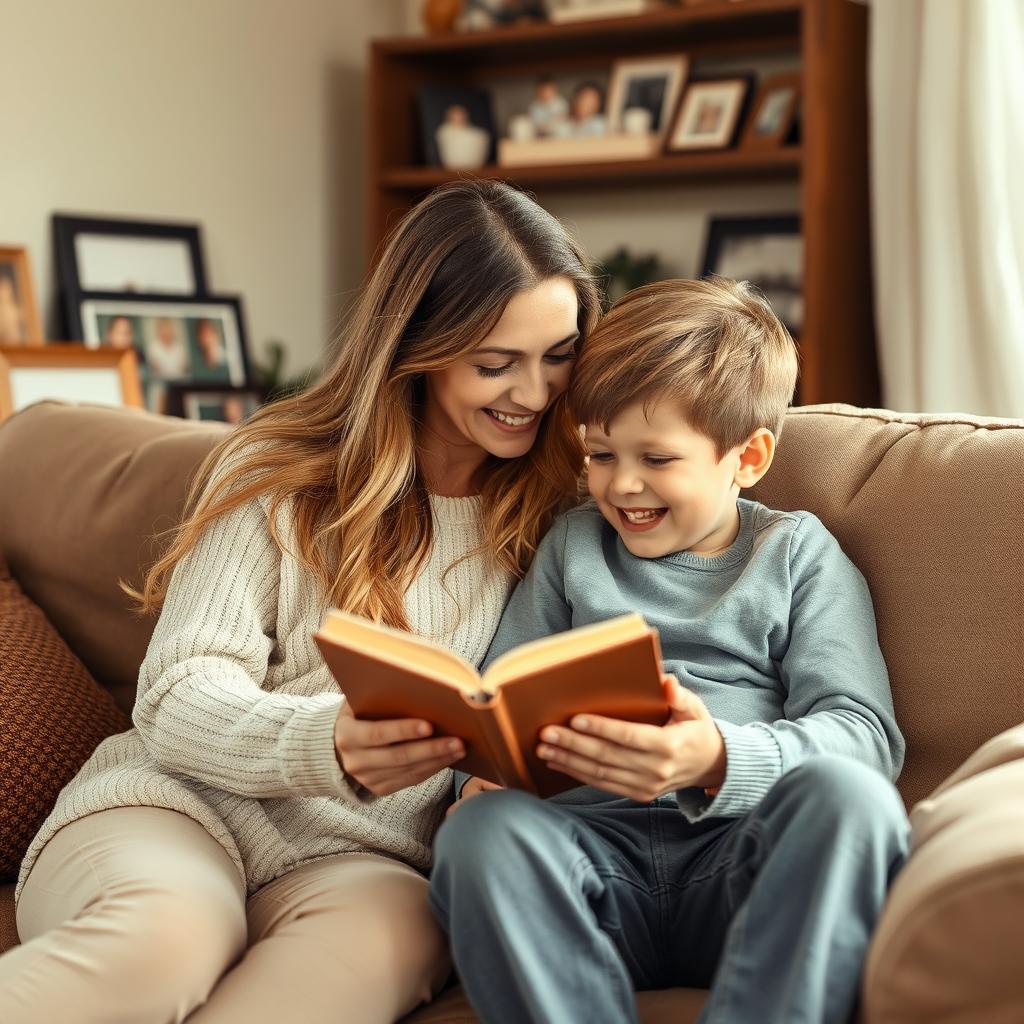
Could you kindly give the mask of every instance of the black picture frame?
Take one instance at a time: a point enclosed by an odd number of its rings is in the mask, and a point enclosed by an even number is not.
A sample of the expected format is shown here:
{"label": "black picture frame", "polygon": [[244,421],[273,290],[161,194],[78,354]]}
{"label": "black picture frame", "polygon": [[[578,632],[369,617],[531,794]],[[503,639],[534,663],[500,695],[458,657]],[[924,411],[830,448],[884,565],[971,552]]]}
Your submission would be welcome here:
{"label": "black picture frame", "polygon": [[221,385],[213,383],[192,383],[180,382],[167,384],[166,414],[198,421],[238,423],[239,420],[192,414],[190,399],[203,397],[220,398],[231,396],[250,401],[255,406],[243,415],[244,419],[268,400],[266,388],[252,385],[239,387]]}
{"label": "black picture frame", "polygon": [[[83,329],[79,313],[81,300],[84,295],[139,294],[180,298],[206,295],[208,291],[201,237],[201,225],[194,223],[151,221],[57,213],[52,218],[55,257],[57,265],[60,300],[65,319],[66,337],[70,340],[84,340]],[[99,288],[84,279],[79,260],[79,244],[85,235],[126,240],[126,249],[133,242],[150,240],[154,243],[179,243],[187,260],[187,274],[191,276],[190,286],[161,287],[147,283],[142,287],[116,285],[112,288],[109,281]],[[138,268],[138,260],[129,260],[125,260]]]}
{"label": "black picture frame", "polygon": [[445,112],[452,106],[461,106],[465,108],[473,125],[486,130],[491,138],[486,163],[496,162],[496,135],[491,97],[486,89],[471,87],[440,85],[426,85],[418,90],[416,98],[419,127],[421,157],[424,164],[432,166],[442,166],[435,133],[445,119]]}
{"label": "black picture frame", "polygon": [[[801,222],[800,214],[789,214],[713,216],[709,219],[700,277],[706,277],[712,274],[749,281],[762,291],[794,338],[799,337],[803,321],[803,276]],[[797,246],[777,246],[774,255],[764,241],[773,237],[789,239],[795,237]],[[744,242],[754,242],[745,253],[738,247]],[[797,266],[792,266],[792,255],[798,253]],[[762,252],[758,253],[758,241]]]}
{"label": "black picture frame", "polygon": [[[195,384],[214,383],[222,387],[254,387],[244,309],[241,297],[236,295],[175,296],[114,293],[90,293],[81,295],[77,312],[83,327],[83,340],[88,347],[133,347],[138,357],[146,407],[155,412],[165,412],[167,385],[174,383]],[[164,334],[162,320],[179,321]],[[212,326],[203,321],[214,321]]]}

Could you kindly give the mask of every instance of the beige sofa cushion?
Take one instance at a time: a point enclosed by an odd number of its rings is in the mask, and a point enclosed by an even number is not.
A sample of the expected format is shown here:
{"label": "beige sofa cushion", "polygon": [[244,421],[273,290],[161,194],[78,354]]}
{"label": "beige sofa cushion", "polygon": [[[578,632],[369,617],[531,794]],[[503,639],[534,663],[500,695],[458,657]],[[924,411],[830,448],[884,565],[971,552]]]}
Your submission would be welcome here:
{"label": "beige sofa cushion", "polygon": [[898,785],[909,807],[926,795],[987,740],[1024,719],[1024,677],[1020,659],[1024,644],[1024,546],[1020,522],[1024,501],[1024,422],[906,415],[841,406],[795,408],[787,418],[774,466],[751,495],[771,506],[788,509],[803,508],[818,514],[867,578],[874,602],[881,646],[888,666],[898,721],[908,742],[906,765]]}
{"label": "beige sofa cushion", "polygon": [[865,971],[864,1009],[866,1024],[979,1024],[1018,1024],[1024,1017],[1024,981],[1020,961],[1024,895],[1024,724],[989,741],[930,797],[913,809],[913,854],[895,883],[873,941]]}
{"label": "beige sofa cushion", "polygon": [[225,425],[161,417],[138,410],[47,401],[23,410],[0,425],[0,550],[27,594],[41,607],[96,679],[109,688],[120,706],[130,713],[135,697],[138,673],[155,621],[133,616],[127,596],[116,586],[119,576],[138,586],[142,583],[141,567],[152,565],[158,553],[149,536],[174,524],[183,505],[188,481],[201,460],[228,429]]}

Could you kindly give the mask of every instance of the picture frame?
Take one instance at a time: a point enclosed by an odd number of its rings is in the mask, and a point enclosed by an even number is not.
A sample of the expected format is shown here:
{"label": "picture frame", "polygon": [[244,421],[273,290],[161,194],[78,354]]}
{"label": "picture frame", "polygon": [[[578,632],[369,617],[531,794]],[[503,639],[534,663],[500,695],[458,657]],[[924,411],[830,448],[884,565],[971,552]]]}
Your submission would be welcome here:
{"label": "picture frame", "polygon": [[580,21],[635,16],[654,10],[661,5],[661,0],[546,0],[547,19],[554,24],[560,24]]}
{"label": "picture frame", "polygon": [[69,335],[77,340],[84,337],[79,313],[81,298],[87,294],[132,294],[191,297],[204,295],[208,291],[199,224],[94,217],[59,213],[52,216],[54,243],[62,303]]}
{"label": "picture frame", "polygon": [[212,421],[229,423],[234,425],[242,422],[266,402],[266,393],[263,388],[253,386],[243,387],[233,387],[214,384],[192,384],[172,383],[167,386],[167,414],[197,421]]}
{"label": "picture frame", "polygon": [[[606,105],[606,114],[610,131],[652,135],[663,140],[670,126],[689,68],[689,59],[683,53],[618,60],[613,63]],[[626,112],[633,109],[643,109],[649,112],[647,131],[643,133]]]}
{"label": "picture frame", "polygon": [[732,146],[736,140],[743,113],[751,90],[751,78],[743,76],[733,76],[728,78],[692,81],[688,84],[666,144],[666,149],[671,152],[724,149]]}
{"label": "picture frame", "polygon": [[143,408],[143,400],[136,356],[132,350],[90,349],[82,343],[51,343],[46,345],[0,345],[0,422],[36,401],[51,399]]}
{"label": "picture frame", "polygon": [[702,263],[701,278],[713,274],[732,279],[749,281],[764,294],[780,319],[794,337],[799,337],[803,321],[803,249],[800,214],[770,214],[765,215],[714,216],[709,219]]}
{"label": "picture frame", "polygon": [[0,344],[36,346],[44,344],[44,336],[33,286],[27,247],[19,246],[0,246]]}
{"label": "picture frame", "polygon": [[242,302],[239,296],[215,295],[193,298],[169,298],[164,295],[82,295],[78,312],[83,325],[84,341],[87,347],[133,349],[138,359],[146,407],[159,414],[166,411],[167,385],[171,383],[215,383],[222,386],[245,387],[251,384],[250,358]]}
{"label": "picture frame", "polygon": [[[490,93],[486,89],[451,85],[428,85],[420,88],[416,96],[422,159],[426,165],[447,167],[451,169],[471,169],[495,162],[496,132]],[[461,132],[451,132],[451,138],[445,138],[442,130],[451,127],[467,129]],[[457,120],[462,123],[452,125],[453,113],[457,111],[462,111]]]}
{"label": "picture frame", "polygon": [[784,145],[791,132],[796,121],[801,92],[801,78],[799,71],[771,76],[761,83],[756,96],[751,114],[745,126],[741,144],[743,148],[774,148]]}

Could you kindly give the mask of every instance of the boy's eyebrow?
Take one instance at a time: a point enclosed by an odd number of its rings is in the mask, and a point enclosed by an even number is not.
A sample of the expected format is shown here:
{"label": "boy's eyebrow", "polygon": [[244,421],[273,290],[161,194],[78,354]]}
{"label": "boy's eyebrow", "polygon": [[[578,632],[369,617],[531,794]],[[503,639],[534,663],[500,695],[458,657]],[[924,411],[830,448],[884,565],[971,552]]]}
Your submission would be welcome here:
{"label": "boy's eyebrow", "polygon": [[[511,356],[521,356],[525,354],[522,350],[518,350],[499,347],[488,347],[475,349],[473,354],[488,353],[499,354]],[[579,331],[576,331],[549,347],[545,352],[545,354],[549,353],[565,345],[578,339],[579,335]]]}

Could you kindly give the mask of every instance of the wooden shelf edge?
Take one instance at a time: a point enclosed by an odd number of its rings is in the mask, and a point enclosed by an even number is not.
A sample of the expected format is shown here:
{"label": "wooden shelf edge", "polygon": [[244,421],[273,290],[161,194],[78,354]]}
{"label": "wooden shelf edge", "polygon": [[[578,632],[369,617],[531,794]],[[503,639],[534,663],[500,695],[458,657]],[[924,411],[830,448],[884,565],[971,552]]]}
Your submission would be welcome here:
{"label": "wooden shelf edge", "polygon": [[378,179],[380,185],[394,189],[423,190],[449,181],[470,177],[495,178],[514,181],[524,185],[567,185],[582,182],[613,184],[644,180],[681,180],[711,176],[754,177],[765,175],[780,177],[799,177],[803,149],[799,146],[788,146],[773,150],[736,150],[661,156],[653,159],[593,163],[509,166],[489,165],[473,170],[449,170],[444,168],[415,166],[390,168],[382,171]]}
{"label": "wooden shelf edge", "polygon": [[610,36],[644,35],[679,27],[732,23],[755,16],[800,14],[805,0],[743,0],[739,2],[721,1],[685,7],[669,7],[644,14],[564,23],[541,22],[473,32],[458,32],[430,35],[412,35],[374,40],[372,46],[380,52],[392,56],[426,56],[440,52],[483,50],[498,46],[528,46],[540,40],[549,40],[553,38],[581,40]]}

